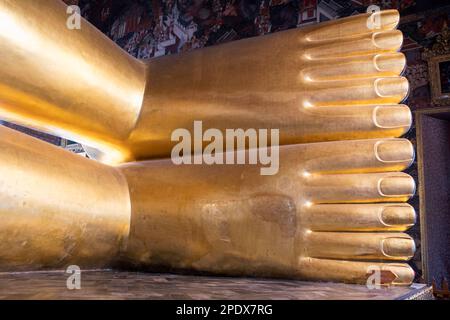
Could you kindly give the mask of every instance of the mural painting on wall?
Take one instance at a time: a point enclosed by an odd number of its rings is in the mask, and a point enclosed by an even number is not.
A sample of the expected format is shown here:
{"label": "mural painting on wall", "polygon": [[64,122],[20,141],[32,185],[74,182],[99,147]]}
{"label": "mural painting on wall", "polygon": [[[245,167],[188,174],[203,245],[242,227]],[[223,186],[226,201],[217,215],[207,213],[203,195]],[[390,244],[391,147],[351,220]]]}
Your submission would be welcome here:
{"label": "mural painting on wall", "polygon": [[183,52],[207,46],[288,29],[364,12],[369,5],[375,4],[384,9],[394,8],[399,10],[402,16],[401,29],[405,33],[404,51],[408,59],[408,67],[405,73],[411,84],[411,93],[408,104],[413,108],[429,107],[430,95],[427,63],[420,57],[423,49],[431,46],[446,24],[450,22],[450,4],[446,1],[420,0],[383,0],[379,1],[363,0],[225,0],[66,0],[67,3],[79,5],[82,10],[81,14],[131,54],[142,59]]}

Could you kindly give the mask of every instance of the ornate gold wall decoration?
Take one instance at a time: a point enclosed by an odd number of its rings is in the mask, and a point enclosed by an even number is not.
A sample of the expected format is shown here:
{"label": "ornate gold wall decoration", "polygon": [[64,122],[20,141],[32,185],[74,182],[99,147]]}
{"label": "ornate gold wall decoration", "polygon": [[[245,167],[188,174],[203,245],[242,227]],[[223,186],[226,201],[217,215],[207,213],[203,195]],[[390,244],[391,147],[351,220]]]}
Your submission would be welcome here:
{"label": "ornate gold wall decoration", "polygon": [[432,100],[435,105],[450,105],[450,31],[447,25],[445,25],[441,33],[437,38],[436,42],[431,49],[425,48],[423,55],[424,58],[428,63]]}

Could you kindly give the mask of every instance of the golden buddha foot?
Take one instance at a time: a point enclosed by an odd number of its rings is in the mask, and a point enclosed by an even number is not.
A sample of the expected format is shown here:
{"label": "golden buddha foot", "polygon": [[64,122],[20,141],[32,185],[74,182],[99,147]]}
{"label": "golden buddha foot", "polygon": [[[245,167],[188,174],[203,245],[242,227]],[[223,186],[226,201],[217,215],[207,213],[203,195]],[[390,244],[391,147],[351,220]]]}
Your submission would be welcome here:
{"label": "golden buddha foot", "polygon": [[404,262],[413,256],[415,249],[413,240],[403,232],[415,223],[415,211],[406,202],[414,193],[415,186],[412,177],[400,172],[411,164],[414,154],[412,146],[406,139],[379,139],[314,143],[281,147],[279,173],[272,176],[261,176],[259,165],[175,165],[169,160],[146,161],[111,167],[73,154],[6,128],[0,128],[0,269],[17,271],[68,267],[74,264],[84,268],[112,266],[138,267],[142,270],[192,270],[217,274],[284,277],[300,279],[365,283],[374,271],[379,270],[381,284],[407,285],[413,281],[414,271]]}
{"label": "golden buddha foot", "polygon": [[223,131],[228,128],[280,129],[280,144],[401,136],[411,126],[411,116],[409,108],[399,104],[408,94],[408,81],[400,76],[405,66],[405,56],[398,52],[402,44],[402,33],[396,29],[399,19],[398,11],[393,10],[355,16],[300,29],[295,29],[261,37],[243,40],[181,54],[140,61],[128,55],[86,21],[82,20],[80,30],[71,30],[66,27],[68,17],[65,4],[56,0],[27,1],[0,0],[0,113],[8,120],[72,139],[98,150],[89,154],[103,162],[114,163],[168,156],[175,142],[171,141],[171,133],[178,128],[192,129],[194,120],[203,121],[204,129],[215,128]]}

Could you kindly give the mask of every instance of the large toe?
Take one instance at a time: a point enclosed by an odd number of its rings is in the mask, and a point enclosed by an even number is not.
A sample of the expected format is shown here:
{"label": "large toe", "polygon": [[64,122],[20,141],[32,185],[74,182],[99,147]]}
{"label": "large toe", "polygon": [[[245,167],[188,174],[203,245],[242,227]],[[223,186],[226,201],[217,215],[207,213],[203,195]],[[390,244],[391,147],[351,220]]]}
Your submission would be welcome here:
{"label": "large toe", "polygon": [[411,205],[403,203],[390,203],[388,204],[331,204],[313,205],[305,209],[302,213],[302,217],[301,222],[304,227],[314,231],[348,231],[352,232],[363,231],[405,231],[414,225],[416,221],[416,216],[414,208]]}
{"label": "large toe", "polygon": [[306,186],[306,191],[305,204],[344,203],[397,202],[405,202],[411,198],[415,193],[415,183],[413,178],[407,174],[398,172],[396,173],[351,174],[327,175],[312,175],[303,179]]}
{"label": "large toe", "polygon": [[400,19],[400,13],[396,10],[384,10],[386,11],[381,11],[370,14],[370,13],[354,16],[353,16],[322,24],[306,35],[306,40],[310,42],[316,42],[327,41],[357,36],[359,35],[371,33],[375,31],[393,30],[398,26]]}
{"label": "large toe", "polygon": [[405,233],[387,233],[343,232],[316,232],[312,231],[307,233],[306,237],[307,249],[307,256],[314,258],[326,258],[331,259],[354,260],[408,260],[413,257],[415,250],[415,244],[413,239]]}
{"label": "large toe", "polygon": [[[401,171],[409,167],[413,161],[414,157],[414,148],[410,141],[406,139],[374,139],[370,140],[363,140],[345,141],[314,144],[310,144],[308,150],[302,153],[303,159],[301,173],[305,179],[306,185],[316,186],[316,184],[325,183],[323,187],[333,187],[327,183],[328,177],[331,184],[336,179],[345,181],[348,177],[347,183],[355,183],[358,177],[345,175],[337,176],[332,174],[347,173],[365,173],[378,172]],[[295,161],[296,153],[286,155],[286,161]],[[373,176],[360,176],[359,178],[367,177],[371,180]]]}
{"label": "large toe", "polygon": [[300,276],[310,280],[329,281],[376,285],[378,280],[380,285],[409,285],[414,281],[415,274],[411,267],[407,264],[401,263],[386,263],[364,262],[351,261],[327,259],[305,258],[299,259],[299,270]]}
{"label": "large toe", "polygon": [[403,53],[379,53],[381,54],[368,55],[359,57],[355,57],[343,59],[336,59],[335,63],[310,63],[313,65],[303,70],[301,74],[302,79],[306,82],[312,82],[316,81],[320,82],[327,81],[349,80],[357,78],[389,77],[394,76],[398,76],[404,71],[406,64],[406,59]]}
{"label": "large toe", "polygon": [[303,106],[307,108],[315,107],[334,106],[372,105],[375,104],[394,104],[401,103],[409,95],[409,83],[406,77],[381,77],[383,78],[353,80],[345,81],[325,82],[323,83],[319,82],[311,83],[308,89],[305,93],[305,97],[303,100]]}
{"label": "large toe", "polygon": [[393,52],[399,51],[403,43],[403,35],[401,31],[397,30],[390,31],[385,31],[364,35],[359,37],[346,40],[337,39],[334,41],[324,44],[314,45],[312,46],[304,52],[303,57],[307,60],[313,60],[332,59],[365,55],[370,54],[375,54]]}

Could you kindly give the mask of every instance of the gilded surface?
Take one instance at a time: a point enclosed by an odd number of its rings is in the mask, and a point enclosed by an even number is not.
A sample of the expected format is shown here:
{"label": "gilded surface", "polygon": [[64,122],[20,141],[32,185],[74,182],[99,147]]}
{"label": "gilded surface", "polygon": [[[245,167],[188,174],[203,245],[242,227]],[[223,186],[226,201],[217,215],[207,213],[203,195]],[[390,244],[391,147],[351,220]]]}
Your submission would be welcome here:
{"label": "gilded surface", "polygon": [[[408,140],[398,139],[412,125],[409,107],[400,104],[408,93],[408,81],[401,76],[406,58],[399,52],[403,37],[396,29],[399,19],[396,10],[357,16],[299,30],[292,30],[254,39],[245,40],[174,56],[138,61],[126,54],[87,22],[83,21],[81,30],[67,30],[65,5],[57,1],[20,1],[0,0],[0,114],[6,119],[70,138],[92,147],[91,154],[106,164],[81,158],[5,128],[0,128],[0,270],[29,270],[59,268],[72,264],[88,267],[131,265],[147,270],[162,268],[193,270],[223,274],[271,276],[364,283],[374,266],[381,270],[381,281],[386,284],[411,284],[415,274],[406,262],[415,252],[414,241],[403,232],[415,223],[415,212],[406,202],[415,192],[414,180],[402,171],[413,162],[414,152]],[[205,128],[280,128],[280,144],[305,143],[281,147],[278,175],[261,176],[257,165],[176,166],[169,160],[144,160],[168,156],[173,146],[169,136],[177,128],[190,128],[194,120],[202,120]]]}
{"label": "gilded surface", "polygon": [[140,61],[128,55],[86,21],[82,21],[81,30],[70,30],[65,27],[67,16],[64,4],[56,0],[28,1],[1,0],[0,5],[0,49],[2,53],[0,73],[0,110],[4,118],[48,132],[64,136],[100,150],[91,154],[101,161],[114,164],[122,162],[168,156],[174,144],[171,140],[171,133],[178,128],[192,129],[193,120],[202,120],[205,128],[253,128],[280,129],[280,144],[286,144],[316,141],[386,137],[398,137],[410,129],[411,117],[409,108],[398,104],[408,95],[408,81],[400,76],[405,66],[405,56],[399,52],[403,39],[402,33],[396,29],[400,16],[394,9],[370,15],[361,15],[300,29],[296,29],[256,38],[243,40],[178,55]]}

